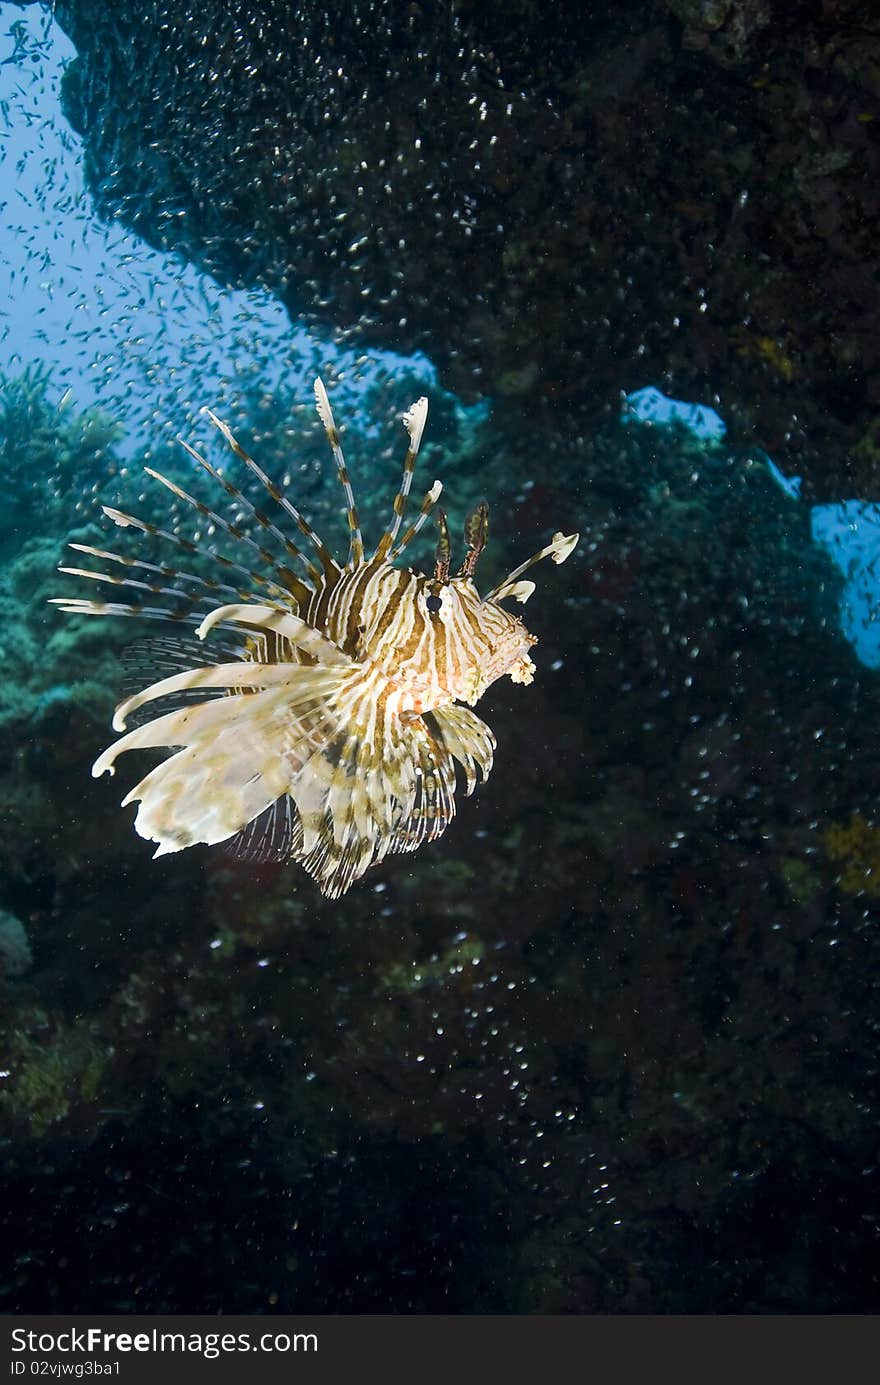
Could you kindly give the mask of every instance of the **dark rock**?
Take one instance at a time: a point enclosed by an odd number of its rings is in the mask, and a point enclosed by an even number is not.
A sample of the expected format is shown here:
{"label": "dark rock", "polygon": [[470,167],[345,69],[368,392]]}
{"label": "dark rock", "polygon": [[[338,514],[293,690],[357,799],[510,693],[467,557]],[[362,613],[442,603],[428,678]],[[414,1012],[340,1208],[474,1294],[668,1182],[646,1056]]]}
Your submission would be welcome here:
{"label": "dark rock", "polygon": [[305,317],[358,341],[430,353],[448,385],[467,398],[483,393],[535,411],[586,397],[600,410],[624,390],[652,382],[682,396],[716,402],[743,440],[759,441],[785,469],[805,474],[808,494],[820,498],[880,495],[880,468],[869,429],[880,397],[876,213],[880,150],[880,20],[867,0],[793,9],[781,0],[632,0],[613,7],[562,0],[551,9],[523,0],[497,4],[360,0],[336,10],[281,1],[130,4],[61,0],[55,12],[80,51],[65,80],[66,110],[84,140],[87,181],[100,212],[234,285],[266,285],[299,321]]}

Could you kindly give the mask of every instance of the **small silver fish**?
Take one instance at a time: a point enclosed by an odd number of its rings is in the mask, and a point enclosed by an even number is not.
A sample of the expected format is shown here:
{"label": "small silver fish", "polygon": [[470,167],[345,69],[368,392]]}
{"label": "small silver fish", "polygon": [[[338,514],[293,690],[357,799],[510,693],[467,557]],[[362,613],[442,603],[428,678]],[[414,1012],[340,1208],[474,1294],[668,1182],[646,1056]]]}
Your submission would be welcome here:
{"label": "small silver fish", "polygon": [[146,472],[237,544],[238,559],[257,552],[261,570],[132,515],[104,506],[107,518],[191,554],[208,553],[217,566],[218,581],[79,543],[69,546],[96,559],[146,573],[147,580],[65,565],[60,571],[160,596],[166,604],[128,604],[58,597],[54,602],[69,613],[194,622],[196,638],[153,640],[141,665],[177,669],[120,702],[112,722],[118,733],[138,710],[161,699],[168,710],[122,735],[95,762],[92,775],[113,774],[116,760],[126,750],[157,747],[173,751],[132,789],[122,803],[140,802],[134,827],[143,838],[157,843],[156,857],[200,843],[223,843],[246,860],[296,860],[313,877],[326,897],[338,898],[371,866],[391,852],[408,852],[440,836],[455,814],[456,760],[464,770],[467,795],[492,768],[496,740],[488,726],[469,709],[505,673],[516,683],[532,683],[534,636],[499,604],[508,597],[524,603],[535,589],[521,574],[546,556],[562,564],[579,540],[561,533],[482,599],[472,578],[488,536],[488,507],[482,502],[465,523],[465,560],[452,576],[447,518],[437,510],[440,535],[433,575],[395,566],[434,508],[443,487],[435,480],[414,522],[399,535],[429,405],[422,397],[402,417],[410,440],[391,520],[373,553],[367,556],[339,437],[323,383],[315,381],[317,406],[345,493],[350,544],[347,562],[341,566],[296,507],[209,409],[203,411],[294,527],[300,547],[187,442],[183,447],[285,554],[281,560],[245,531],[149,467]]}

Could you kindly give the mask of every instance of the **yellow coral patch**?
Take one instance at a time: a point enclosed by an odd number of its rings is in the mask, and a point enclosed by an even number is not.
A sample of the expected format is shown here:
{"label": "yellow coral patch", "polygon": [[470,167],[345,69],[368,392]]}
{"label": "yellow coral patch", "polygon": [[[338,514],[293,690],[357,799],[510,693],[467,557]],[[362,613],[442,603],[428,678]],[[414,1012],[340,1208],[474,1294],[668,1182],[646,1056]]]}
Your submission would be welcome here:
{"label": "yellow coral patch", "polygon": [[823,835],[823,842],[829,858],[840,867],[839,882],[840,888],[851,894],[863,893],[873,898],[880,898],[880,827],[867,821],[858,811],[851,813],[849,822],[832,823]]}

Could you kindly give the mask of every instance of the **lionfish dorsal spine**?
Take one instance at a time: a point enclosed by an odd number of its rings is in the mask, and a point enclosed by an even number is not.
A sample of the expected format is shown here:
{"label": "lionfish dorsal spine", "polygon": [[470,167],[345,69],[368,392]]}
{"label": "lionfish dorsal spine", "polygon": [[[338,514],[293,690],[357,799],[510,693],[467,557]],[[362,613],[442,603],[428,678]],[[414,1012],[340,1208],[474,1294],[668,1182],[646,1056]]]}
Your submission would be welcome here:
{"label": "lionfish dorsal spine", "polygon": [[424,396],[417,399],[402,417],[409,436],[409,445],[404,459],[401,483],[392,505],[392,520],[380,539],[374,554],[374,561],[382,561],[386,560],[395,543],[406,508],[415,466],[428,413],[428,399]]}
{"label": "lionfish dorsal spine", "polygon": [[[101,549],[90,545],[71,542],[67,546],[73,550],[101,560],[121,565],[129,569],[150,572],[169,577],[209,592],[213,595],[232,595],[243,601],[250,598],[250,594],[224,583],[202,577],[196,574],[120,554],[110,550]],[[98,573],[95,576],[102,580],[112,580],[108,574]],[[73,569],[59,568],[59,570],[69,572]]]}
{"label": "lionfish dorsal spine", "polygon": [[335,421],[323,381],[317,376],[314,386],[317,409],[335,460],[339,480],[346,498],[347,508],[347,520],[350,537],[348,568],[352,569],[363,564],[364,558],[364,548],[357,509]]}
{"label": "lionfish dorsal spine", "polygon": [[[257,526],[282,546],[287,556],[293,560],[299,560],[305,565],[310,577],[314,580],[319,576],[318,570],[310,562],[291,539],[275,524],[231,481],[208,461],[198,450],[182,439],[177,440],[191,458],[207,473],[242,510],[254,520]],[[286,582],[291,569],[277,569],[284,572]]]}
{"label": "lionfish dorsal spine", "polygon": [[185,490],[175,482],[147,465],[145,472],[198,512],[212,525],[224,531],[232,538],[256,552],[268,569],[276,574],[284,587],[286,572],[279,564],[275,555],[258,542],[244,530],[209,507]]}
{"label": "lionfish dorsal spine", "polygon": [[[202,411],[221,434],[233,452],[259,481],[273,500],[296,525],[300,532],[311,544],[316,552],[325,576],[336,576],[340,571],[339,565],[320,537],[305,517],[284,492],[246,451],[234,436],[229,426],[206,406]],[[303,554],[299,555],[308,568],[310,578],[317,583],[321,574]]]}
{"label": "lionfish dorsal spine", "polygon": [[403,536],[388,555],[388,562],[393,561],[402,554],[424,526],[442,492],[443,486],[441,481],[436,480],[424,497],[418,516],[405,532]]}
{"label": "lionfish dorsal spine", "polygon": [[222,554],[212,545],[200,546],[178,534],[140,518],[106,505],[101,506],[103,514],[120,528],[134,528],[154,538],[158,538],[190,555],[208,554],[225,572],[241,574],[257,587],[261,587],[274,596],[284,599],[288,594],[285,587]]}

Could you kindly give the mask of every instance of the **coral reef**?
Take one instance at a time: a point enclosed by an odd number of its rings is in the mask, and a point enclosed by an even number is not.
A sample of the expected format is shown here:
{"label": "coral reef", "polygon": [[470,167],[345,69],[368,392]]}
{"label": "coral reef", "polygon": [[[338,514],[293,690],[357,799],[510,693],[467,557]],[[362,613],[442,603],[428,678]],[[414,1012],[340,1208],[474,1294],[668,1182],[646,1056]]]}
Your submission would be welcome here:
{"label": "coral reef", "polygon": [[[810,538],[807,508],[780,491],[761,455],[633,421],[583,433],[577,451],[538,428],[448,416],[449,475],[461,515],[480,493],[493,499],[493,564],[560,518],[584,533],[573,582],[543,585],[538,670],[527,706],[514,686],[493,691],[493,720],[503,747],[492,792],[468,801],[432,856],[390,859],[340,903],[323,901],[305,877],[203,851],[153,862],[109,789],[88,779],[117,684],[112,630],[105,621],[39,629],[35,603],[64,580],[48,571],[63,542],[62,517],[51,508],[42,538],[24,531],[6,577],[30,643],[12,714],[0,723],[8,809],[0,842],[2,905],[26,923],[36,959],[28,973],[1,979],[5,1162],[0,1215],[8,1262],[0,1300],[7,1311],[446,1311],[450,1312],[873,1311],[880,1286],[865,1227],[876,1206],[876,897],[846,882],[877,847],[867,819],[849,818],[853,804],[869,803],[878,777],[876,676],[860,670],[835,624],[840,578]],[[259,417],[260,456],[290,454],[291,438]],[[301,474],[310,505],[334,505],[307,465]],[[118,486],[140,485],[121,467]]]}
{"label": "coral reef", "polygon": [[32,966],[33,956],[25,928],[21,921],[6,910],[0,910],[0,973],[8,977],[15,977],[23,974]]}
{"label": "coral reef", "polygon": [[572,400],[592,399],[597,415],[625,391],[653,382],[684,398],[716,398],[743,445],[761,444],[817,498],[879,497],[880,478],[871,443],[880,394],[877,215],[880,180],[880,21],[870,0],[793,6],[782,0],[634,0],[613,6],[558,1],[551,22],[532,0],[489,5],[440,0],[401,8],[391,0],[362,0],[335,10],[278,0],[243,3],[209,0],[197,11],[177,0],[130,4],[97,0],[59,0],[54,12],[79,49],[64,86],[67,113],[83,139],[88,187],[101,214],[232,284],[268,286],[291,310],[350,340],[430,353],[449,388],[543,413],[545,426],[567,429]]}
{"label": "coral reef", "polygon": [[[0,558],[17,549],[23,533],[34,533],[36,517],[58,524],[63,512],[69,518],[84,502],[84,496],[97,481],[112,477],[118,465],[113,456],[113,446],[121,439],[121,426],[93,409],[71,417],[66,407],[64,397],[52,399],[51,371],[45,365],[29,365],[18,376],[0,376],[0,466],[6,481],[0,532]],[[34,457],[45,459],[46,467],[35,471]]]}
{"label": "coral reef", "polygon": [[823,834],[823,842],[829,859],[839,867],[839,885],[846,893],[880,899],[880,827],[868,822],[859,812],[853,812],[848,822],[833,822]]}

